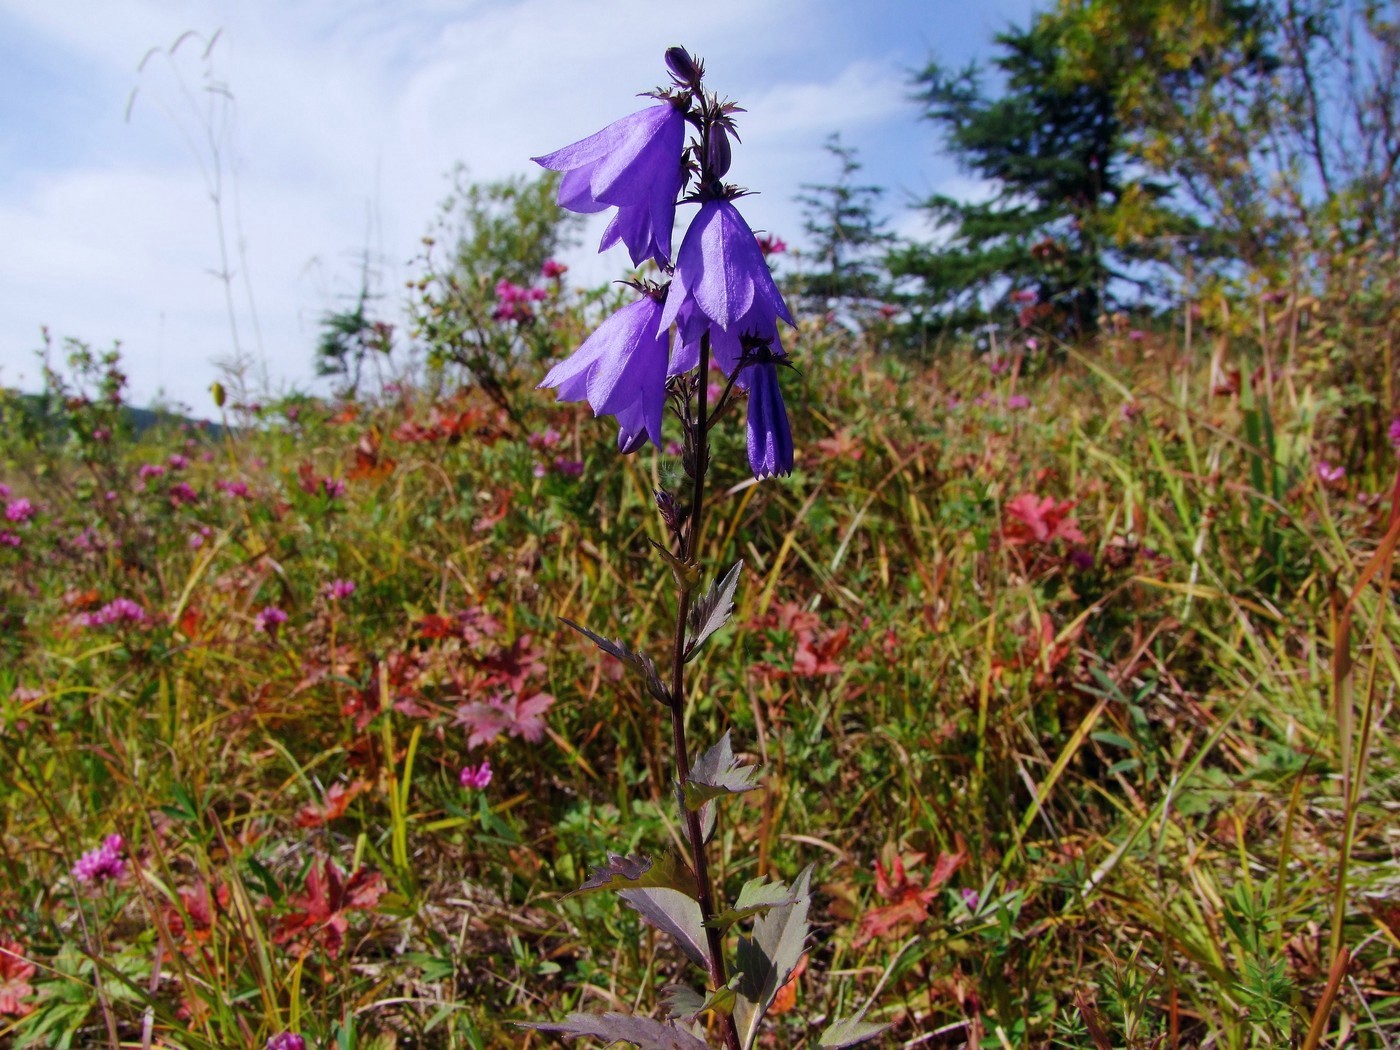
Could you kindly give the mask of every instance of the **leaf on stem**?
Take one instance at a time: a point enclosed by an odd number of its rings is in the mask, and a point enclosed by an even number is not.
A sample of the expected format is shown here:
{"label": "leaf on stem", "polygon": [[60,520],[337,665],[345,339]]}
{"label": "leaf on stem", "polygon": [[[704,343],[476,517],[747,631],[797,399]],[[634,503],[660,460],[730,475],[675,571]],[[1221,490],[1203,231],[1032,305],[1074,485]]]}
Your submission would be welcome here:
{"label": "leaf on stem", "polygon": [[651,540],[651,544],[661,555],[671,569],[677,585],[682,590],[691,592],[700,582],[699,570],[696,566],[671,551],[664,545]]}
{"label": "leaf on stem", "polygon": [[818,1046],[824,1050],[839,1050],[871,1039],[887,1030],[891,1025],[863,1021],[865,1010],[863,1009],[851,1018],[839,1020],[827,1028],[819,1038]]}
{"label": "leaf on stem", "polygon": [[663,886],[651,888],[631,888],[619,890],[618,895],[650,925],[672,937],[688,958],[703,969],[708,969],[708,949],[702,913],[697,899],[680,890]]}
{"label": "leaf on stem", "polygon": [[795,880],[790,891],[794,903],[769,909],[756,920],[753,938],[741,938],[738,947],[738,968],[742,973],[734,1015],[739,1033],[741,1047],[746,1050],[754,1044],[760,1022],[802,957],[809,931],[807,917],[810,904],[810,881],[812,869],[809,865]]}
{"label": "leaf on stem", "polygon": [[668,1018],[685,1023],[693,1023],[701,1014],[712,1011],[726,1016],[732,1013],[737,997],[735,990],[742,976],[735,974],[727,986],[712,993],[706,998],[699,992],[687,986],[668,986],[663,989],[662,1002],[667,1011]]}
{"label": "leaf on stem", "polygon": [[743,564],[742,560],[736,563],[723,578],[716,581],[706,593],[695,601],[688,613],[688,627],[685,654],[687,660],[693,658],[709,638],[727,623],[731,617],[734,606],[733,599]]}
{"label": "leaf on stem", "polygon": [[670,706],[670,694],[662,682],[654,662],[649,656],[633,652],[623,643],[605,638],[583,626],[564,617],[560,617],[561,622],[588,638],[602,651],[622,661],[633,668],[645,679],[649,695],[665,706]]}
{"label": "leaf on stem", "polygon": [[602,1040],[607,1044],[624,1041],[636,1044],[642,1050],[710,1050],[706,1043],[672,1023],[615,1013],[596,1015],[572,1013],[561,1023],[526,1023],[521,1026],[541,1031],[559,1032],[567,1037],[591,1036]]}
{"label": "leaf on stem", "polygon": [[742,793],[756,788],[757,767],[740,765],[733,752],[728,731],[722,738],[696,761],[684,786],[685,802],[688,808],[695,811],[708,801],[726,794]]}
{"label": "leaf on stem", "polygon": [[792,890],[780,882],[768,882],[761,877],[746,882],[732,907],[711,917],[707,925],[723,930],[740,921],[778,907],[796,904],[797,900]]}
{"label": "leaf on stem", "polygon": [[620,891],[665,887],[694,897],[695,881],[689,869],[679,864],[673,855],[668,854],[658,863],[640,855],[624,855],[609,852],[607,863],[593,868],[583,884],[567,896],[602,890]]}

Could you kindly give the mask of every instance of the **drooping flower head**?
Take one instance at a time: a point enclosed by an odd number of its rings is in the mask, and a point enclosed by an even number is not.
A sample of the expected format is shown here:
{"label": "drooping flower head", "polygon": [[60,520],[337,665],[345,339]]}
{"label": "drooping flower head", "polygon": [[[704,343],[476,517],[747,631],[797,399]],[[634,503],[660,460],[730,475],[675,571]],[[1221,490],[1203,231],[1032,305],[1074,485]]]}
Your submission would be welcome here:
{"label": "drooping flower head", "polygon": [[613,314],[568,358],[553,367],[539,386],[557,389],[559,401],[587,401],[596,415],[615,415],[620,427],[619,445],[624,452],[635,451],[648,437],[660,448],[670,341],[668,330],[657,323],[663,307],[658,300],[659,292],[645,289],[641,298]]}
{"label": "drooping flower head", "polygon": [[602,236],[600,252],[621,240],[627,247],[634,266],[650,259],[669,265],[676,201],[685,178],[682,160],[686,123],[684,110],[668,101],[663,102],[618,120],[601,131],[554,152],[533,159],[543,167],[564,173],[557,196],[559,205],[574,212],[593,213],[612,207],[619,209]]}
{"label": "drooping flower head", "polygon": [[761,343],[749,353],[742,373],[747,382],[748,400],[746,436],[749,465],[756,479],[789,475],[793,470],[794,450],[789,422],[778,382],[778,367],[787,361],[780,349],[776,352]]}

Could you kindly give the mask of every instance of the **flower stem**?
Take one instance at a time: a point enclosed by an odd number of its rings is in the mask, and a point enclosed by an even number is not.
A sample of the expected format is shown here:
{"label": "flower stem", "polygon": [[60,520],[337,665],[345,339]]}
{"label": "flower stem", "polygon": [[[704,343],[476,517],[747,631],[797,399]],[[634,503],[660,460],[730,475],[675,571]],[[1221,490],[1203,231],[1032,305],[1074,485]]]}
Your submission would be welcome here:
{"label": "flower stem", "polygon": [[[709,979],[714,990],[724,989],[728,981],[723,953],[722,932],[708,922],[717,912],[714,893],[711,884],[699,811],[685,806],[683,788],[690,775],[689,755],[685,729],[685,682],[684,678],[686,629],[694,592],[693,584],[681,582],[672,657],[671,714],[674,748],[676,756],[678,793],[690,847],[698,901],[707,936]],[[693,566],[698,553],[703,510],[704,486],[708,465],[707,387],[710,352],[710,337],[707,331],[701,338],[699,357],[698,408],[695,430],[693,497],[682,541],[681,555],[686,566]],[[737,1028],[731,1014],[722,1017],[723,1036],[727,1050],[741,1050]]]}

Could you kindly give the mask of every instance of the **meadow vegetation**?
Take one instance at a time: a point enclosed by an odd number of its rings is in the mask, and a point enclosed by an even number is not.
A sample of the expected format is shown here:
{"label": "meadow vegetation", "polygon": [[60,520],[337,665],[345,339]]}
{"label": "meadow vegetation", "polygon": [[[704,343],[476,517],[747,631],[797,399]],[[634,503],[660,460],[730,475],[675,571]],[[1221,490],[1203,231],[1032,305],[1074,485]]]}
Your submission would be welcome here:
{"label": "meadow vegetation", "polygon": [[[1339,438],[1339,397],[1286,351],[1294,303],[1259,304],[1260,331],[1233,336],[1202,303],[1214,354],[1183,344],[1180,325],[1111,335],[1056,362],[1023,350],[911,364],[813,318],[799,337],[803,373],[788,394],[800,458],[790,483],[754,483],[739,453],[717,456],[709,560],[746,562],[734,621],[699,664],[692,719],[716,736],[727,727],[712,696],[744,697],[727,715],[762,767],[762,789],[730,804],[721,840],[723,885],[817,863],[819,932],[792,993],[819,1016],[881,988],[873,1013],[902,1045],[1269,1046],[1308,1031],[1378,1047],[1396,1026],[1395,745],[1383,728],[1394,698],[1397,618],[1388,592],[1396,536],[1392,451]],[[665,453],[617,457],[609,428],[525,388],[505,406],[474,388],[442,394],[404,381],[353,402],[299,398],[236,409],[220,430],[186,424],[124,435],[117,360],[78,347],[45,404],[7,404],[3,700],[4,1014],[14,1045],[252,1046],[288,1028],[319,1045],[485,1047],[534,1041],[512,1019],[616,1001],[619,973],[648,975],[641,1011],[678,975],[655,935],[610,901],[566,896],[609,849],[664,850],[677,839],[654,700],[595,660],[561,615],[631,642],[665,634],[658,594],[669,571],[649,550],[653,491],[678,469]],[[555,278],[535,320],[564,348],[578,338],[582,300]],[[120,835],[111,869],[80,878],[80,856]],[[464,788],[459,772],[487,761],[488,785]]]}

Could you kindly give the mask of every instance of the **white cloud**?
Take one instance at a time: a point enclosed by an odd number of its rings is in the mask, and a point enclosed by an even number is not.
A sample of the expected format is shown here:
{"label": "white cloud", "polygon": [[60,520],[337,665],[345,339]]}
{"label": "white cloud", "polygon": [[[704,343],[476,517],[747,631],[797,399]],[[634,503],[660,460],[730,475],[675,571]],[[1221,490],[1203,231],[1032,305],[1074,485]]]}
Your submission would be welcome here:
{"label": "white cloud", "polygon": [[[209,358],[227,354],[232,339],[220,280],[216,212],[209,196],[211,172],[223,174],[224,229],[239,279],[251,283],[270,373],[278,380],[307,384],[318,316],[355,287],[361,249],[384,258],[386,292],[395,297],[457,161],[482,181],[534,170],[527,158],[582,137],[644,103],[634,95],[663,81],[662,50],[679,42],[705,57],[714,83],[745,106],[733,177],[760,192],[742,205],[752,224],[794,240],[800,232],[799,183],[828,180],[836,171],[820,145],[832,130],[918,171],[927,157],[904,146],[913,125],[903,70],[923,46],[891,30],[872,43],[875,23],[896,27],[925,16],[913,1],[877,15],[835,0],[722,0],[702,5],[660,5],[633,0],[298,0],[282,3],[176,0],[0,0],[0,18],[31,51],[52,53],[54,66],[88,71],[72,88],[93,93],[87,106],[54,108],[40,91],[13,102],[34,148],[0,176],[0,223],[8,241],[0,270],[0,382],[36,381],[31,355],[41,323],[100,344],[122,339],[135,400],[144,402],[160,388],[208,412]],[[576,276],[599,281],[623,269],[626,256],[617,252],[576,266]],[[139,63],[152,47],[167,48],[186,29],[209,36],[222,27],[206,71],[198,38]],[[45,141],[81,143],[74,157],[46,152]],[[906,174],[871,169],[868,177],[896,188]],[[252,346],[251,315],[239,298],[239,331]],[[206,136],[212,118],[221,162],[215,167]],[[131,88],[138,89],[129,123],[122,116]],[[205,89],[226,84],[232,105]]]}

